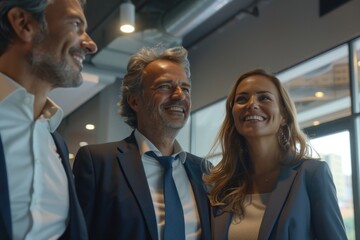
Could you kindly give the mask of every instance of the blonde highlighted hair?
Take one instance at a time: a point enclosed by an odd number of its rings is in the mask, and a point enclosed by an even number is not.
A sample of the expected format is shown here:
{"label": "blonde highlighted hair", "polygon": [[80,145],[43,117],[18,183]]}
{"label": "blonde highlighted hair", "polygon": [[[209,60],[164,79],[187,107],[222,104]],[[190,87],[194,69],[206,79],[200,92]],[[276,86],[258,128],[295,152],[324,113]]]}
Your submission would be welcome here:
{"label": "blonde highlighted hair", "polygon": [[311,158],[312,150],[306,136],[302,131],[297,123],[296,108],[288,93],[279,80],[273,75],[261,69],[254,69],[241,75],[236,82],[226,100],[226,115],[215,142],[210,153],[214,152],[217,146],[221,145],[222,155],[222,159],[216,166],[207,171],[210,172],[202,178],[209,189],[209,198],[212,205],[217,206],[222,210],[232,212],[237,218],[241,218],[244,213],[244,203],[245,195],[251,191],[251,178],[252,166],[247,154],[247,147],[244,139],[236,130],[232,114],[232,109],[237,87],[241,81],[251,76],[257,75],[264,76],[274,83],[279,93],[280,105],[290,131],[289,138],[289,146],[285,149],[280,147],[285,154],[290,154],[293,156],[292,161],[297,161],[304,158]]}

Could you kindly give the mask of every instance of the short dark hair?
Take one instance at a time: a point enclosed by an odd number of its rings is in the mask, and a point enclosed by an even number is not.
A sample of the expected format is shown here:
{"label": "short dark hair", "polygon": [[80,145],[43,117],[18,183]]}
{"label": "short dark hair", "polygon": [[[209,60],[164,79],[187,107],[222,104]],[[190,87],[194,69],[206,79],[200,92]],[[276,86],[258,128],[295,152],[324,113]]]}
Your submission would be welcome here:
{"label": "short dark hair", "polygon": [[[8,11],[14,7],[18,7],[23,9],[32,14],[35,19],[40,23],[42,28],[46,29],[45,10],[48,4],[52,3],[57,0],[0,0],[0,55],[4,53],[8,47],[15,35],[14,31],[8,20],[7,15]],[[83,9],[87,0],[78,0]]]}
{"label": "short dark hair", "polygon": [[188,53],[186,49],[181,46],[171,48],[167,49],[160,47],[145,47],[141,49],[131,57],[127,66],[127,72],[122,80],[121,95],[120,94],[121,99],[119,104],[120,108],[120,114],[124,119],[124,120],[130,127],[135,128],[137,127],[137,119],[136,114],[131,107],[128,102],[128,97],[131,95],[138,95],[142,93],[142,83],[144,70],[148,64],[154,61],[162,59],[168,60],[175,63],[179,64],[183,67],[187,77],[190,81],[190,64],[187,57]]}

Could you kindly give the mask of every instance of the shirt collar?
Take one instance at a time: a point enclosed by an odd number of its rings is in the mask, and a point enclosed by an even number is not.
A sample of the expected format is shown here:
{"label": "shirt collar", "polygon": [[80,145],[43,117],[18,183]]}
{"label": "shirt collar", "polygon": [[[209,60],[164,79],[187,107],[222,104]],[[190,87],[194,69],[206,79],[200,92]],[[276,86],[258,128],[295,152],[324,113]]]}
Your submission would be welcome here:
{"label": "shirt collar", "polygon": [[63,110],[55,103],[54,103],[49,97],[41,115],[44,119],[48,119],[50,131],[51,132],[53,133],[57,128],[60,124],[62,120],[63,116]]}
{"label": "shirt collar", "polygon": [[[2,101],[6,101],[7,98],[13,95],[16,95],[21,94],[31,96],[32,100],[35,96],[30,93],[23,87],[15,81],[6,75],[0,72],[0,102]],[[48,120],[50,132],[54,132],[56,129],[60,124],[63,117],[63,110],[49,98],[47,98],[47,101],[45,106],[41,114],[40,118]]]}
{"label": "shirt collar", "polygon": [[20,90],[24,91],[25,89],[20,85],[16,82],[4,74],[0,72],[0,87],[1,85],[0,92],[0,101],[2,101],[14,92]]}
{"label": "shirt collar", "polygon": [[[152,151],[159,156],[162,156],[161,152],[157,149],[155,145],[151,143],[151,141],[147,138],[139,131],[136,129],[135,128],[134,135],[139,148],[140,155],[142,156],[147,152]],[[183,150],[177,140],[175,140],[174,145],[174,152],[171,156],[178,157],[180,161],[184,164],[186,159],[186,152],[184,151]]]}

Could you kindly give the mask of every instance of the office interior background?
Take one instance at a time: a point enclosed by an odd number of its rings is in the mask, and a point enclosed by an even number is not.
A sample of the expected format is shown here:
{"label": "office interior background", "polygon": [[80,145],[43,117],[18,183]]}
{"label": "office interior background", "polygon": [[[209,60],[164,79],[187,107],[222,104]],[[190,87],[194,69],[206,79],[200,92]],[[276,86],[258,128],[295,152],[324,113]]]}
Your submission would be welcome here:
{"label": "office interior background", "polygon": [[188,49],[192,76],[192,112],[188,122],[179,134],[178,139],[184,149],[202,157],[207,157],[216,164],[221,154],[219,149],[211,157],[208,154],[225,114],[225,99],[236,79],[245,71],[259,67],[276,74],[288,90],[297,107],[299,123],[311,140],[312,145],[331,169],[337,190],[337,194],[347,233],[349,239],[360,239],[360,81],[360,0],[181,0],[133,0],[136,12],[136,29],[134,33],[124,34],[119,31],[119,5],[123,2],[116,0],[87,0],[87,7],[85,11],[89,24],[88,32],[98,44],[99,50],[97,54],[87,59],[83,71],[84,83],[81,87],[73,89],[57,89],[50,93],[51,98],[63,108],[65,115],[59,131],[66,139],[73,158],[80,146],[84,145],[121,140],[129,135],[132,129],[125,124],[118,113],[119,90],[129,57],[143,46],[151,46],[160,44],[166,47],[182,45]]}

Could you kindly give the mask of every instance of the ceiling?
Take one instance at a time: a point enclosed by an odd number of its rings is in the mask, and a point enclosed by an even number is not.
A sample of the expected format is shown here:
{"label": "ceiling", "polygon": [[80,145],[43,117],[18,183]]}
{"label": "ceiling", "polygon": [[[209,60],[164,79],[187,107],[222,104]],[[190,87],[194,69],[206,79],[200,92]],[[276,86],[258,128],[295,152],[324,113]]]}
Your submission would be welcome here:
{"label": "ceiling", "polygon": [[98,46],[98,52],[86,58],[83,71],[84,85],[74,89],[55,89],[50,93],[50,97],[64,109],[64,118],[108,85],[123,77],[129,58],[142,47],[160,45],[167,47],[182,45],[189,50],[215,31],[244,12],[257,16],[257,7],[260,2],[267,2],[271,0],[132,0],[136,10],[135,17],[135,32],[130,34],[120,33],[119,26],[120,4],[129,0],[87,0],[85,12],[88,23],[88,32]]}
{"label": "ceiling", "polygon": [[135,21],[136,32],[129,34],[121,33],[119,28],[120,5],[125,0],[109,0],[105,1],[95,0],[88,0],[85,14],[88,20],[88,32],[97,44],[99,49],[98,53],[88,59],[87,63],[98,68],[109,70],[113,71],[121,76],[125,69],[130,56],[144,46],[162,45],[166,47],[176,46],[180,44],[187,48],[189,48],[195,45],[209,34],[231,19],[238,15],[240,12],[247,11],[251,12],[254,8],[259,0],[132,0],[136,10]]}

